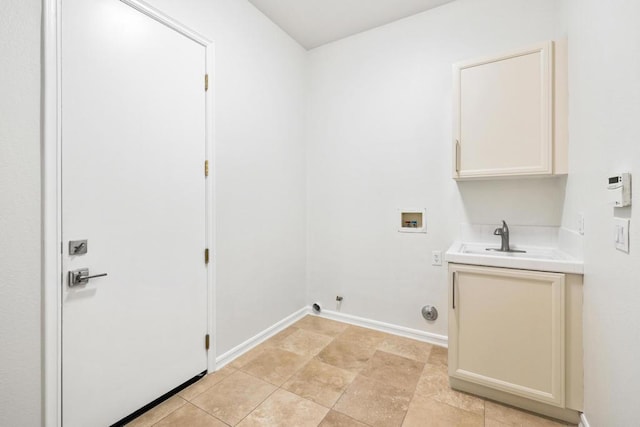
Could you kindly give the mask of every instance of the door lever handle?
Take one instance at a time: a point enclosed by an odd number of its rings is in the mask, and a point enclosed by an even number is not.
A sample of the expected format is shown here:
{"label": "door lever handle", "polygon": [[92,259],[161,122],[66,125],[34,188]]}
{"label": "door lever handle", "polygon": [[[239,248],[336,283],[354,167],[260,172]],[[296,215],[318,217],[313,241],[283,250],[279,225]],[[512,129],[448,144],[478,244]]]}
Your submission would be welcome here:
{"label": "door lever handle", "polygon": [[69,287],[73,287],[86,284],[88,283],[89,279],[107,276],[107,273],[103,273],[89,276],[89,269],[85,268],[81,269],[69,271]]}

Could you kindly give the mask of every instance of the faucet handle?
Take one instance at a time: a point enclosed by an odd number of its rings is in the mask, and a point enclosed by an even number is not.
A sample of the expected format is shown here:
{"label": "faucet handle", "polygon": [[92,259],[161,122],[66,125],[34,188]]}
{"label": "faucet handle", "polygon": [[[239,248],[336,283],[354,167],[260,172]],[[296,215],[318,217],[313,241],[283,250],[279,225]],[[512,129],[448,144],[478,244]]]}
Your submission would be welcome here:
{"label": "faucet handle", "polygon": [[502,220],[502,227],[500,227],[495,229],[493,234],[496,235],[502,235],[500,236],[507,234],[509,231],[507,224],[505,220]]}

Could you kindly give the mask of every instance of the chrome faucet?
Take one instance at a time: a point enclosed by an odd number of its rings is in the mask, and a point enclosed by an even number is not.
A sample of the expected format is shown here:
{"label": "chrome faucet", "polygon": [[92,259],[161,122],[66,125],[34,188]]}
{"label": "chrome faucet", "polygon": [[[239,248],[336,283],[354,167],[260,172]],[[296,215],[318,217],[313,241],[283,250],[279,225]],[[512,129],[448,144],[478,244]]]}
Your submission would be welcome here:
{"label": "chrome faucet", "polygon": [[493,234],[501,236],[501,245],[500,249],[494,248],[487,248],[487,250],[492,251],[506,252],[517,253],[524,253],[527,251],[512,249],[510,248],[509,237],[509,229],[507,223],[503,219],[502,223],[502,227],[495,229]]}
{"label": "chrome faucet", "polygon": [[503,219],[502,223],[502,227],[495,229],[493,234],[501,236],[501,246],[500,251],[505,252],[509,252],[510,250],[509,237],[509,229],[507,223]]}

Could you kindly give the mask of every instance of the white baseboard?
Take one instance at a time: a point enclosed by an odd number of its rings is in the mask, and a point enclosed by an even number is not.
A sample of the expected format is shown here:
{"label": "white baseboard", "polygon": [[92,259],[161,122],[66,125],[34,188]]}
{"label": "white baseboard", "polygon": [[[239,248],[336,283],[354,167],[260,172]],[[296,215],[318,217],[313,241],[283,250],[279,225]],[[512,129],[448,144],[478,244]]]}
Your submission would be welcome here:
{"label": "white baseboard", "polygon": [[[356,316],[329,310],[323,310],[318,316],[330,319],[375,330],[421,341],[444,347],[447,347],[448,340],[446,336],[427,332]],[[302,308],[235,347],[219,356],[216,357],[216,370],[220,369],[245,353],[293,324],[308,314],[312,314],[313,312],[310,306]]]}
{"label": "white baseboard", "polygon": [[367,328],[387,333],[417,340],[443,347],[448,347],[448,337],[443,335],[436,334],[392,324],[361,317],[323,309],[319,315],[326,318]]}
{"label": "white baseboard", "polygon": [[580,418],[580,422],[579,427],[590,427],[590,425],[584,413],[581,413]]}
{"label": "white baseboard", "polygon": [[221,368],[248,351],[285,329],[311,312],[311,307],[304,307],[295,312],[242,343],[228,351],[216,357],[216,364],[215,371]]}

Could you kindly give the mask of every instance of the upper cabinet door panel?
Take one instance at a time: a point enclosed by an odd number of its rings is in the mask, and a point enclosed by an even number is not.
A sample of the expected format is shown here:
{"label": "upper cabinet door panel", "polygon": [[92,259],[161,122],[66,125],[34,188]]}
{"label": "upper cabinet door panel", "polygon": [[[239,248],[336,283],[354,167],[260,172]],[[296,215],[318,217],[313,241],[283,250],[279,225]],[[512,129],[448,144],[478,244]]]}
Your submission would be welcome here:
{"label": "upper cabinet door panel", "polygon": [[541,44],[504,55],[456,64],[454,68],[455,91],[454,160],[454,178],[476,178],[525,175],[549,175],[553,173],[553,41]]}
{"label": "upper cabinet door panel", "polygon": [[513,169],[533,169],[537,171],[547,171],[548,152],[545,140],[548,136],[546,110],[543,105],[544,93],[544,79],[540,72],[542,60],[540,51],[516,57],[462,69],[460,77],[461,98],[460,125],[461,156],[461,165],[464,171],[480,171],[484,170],[497,171]]}

